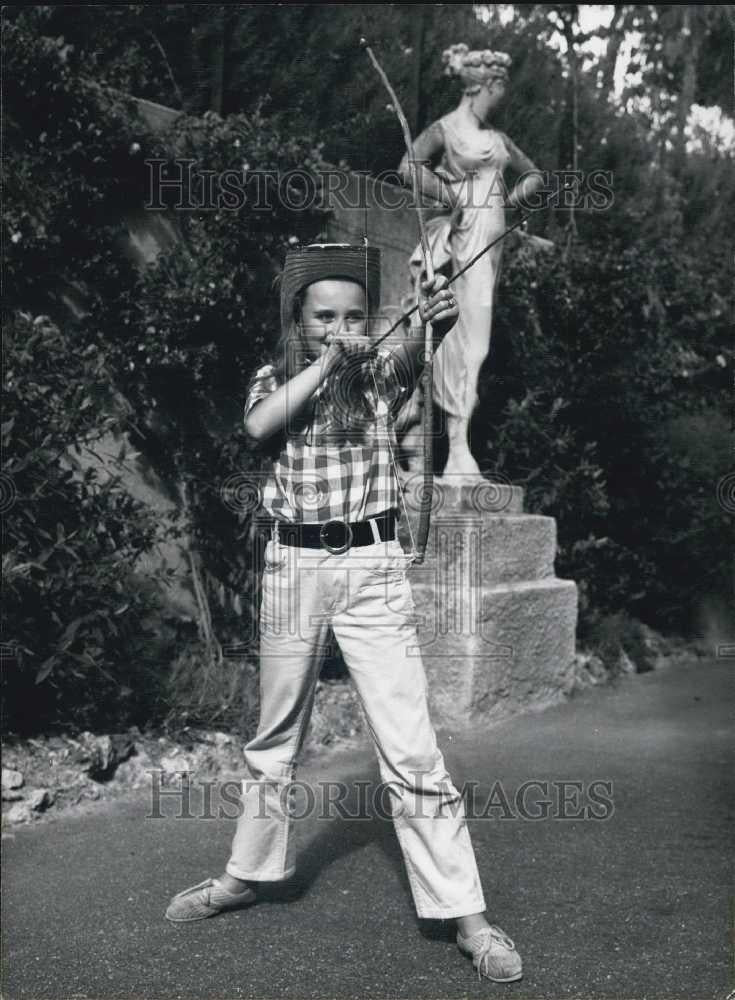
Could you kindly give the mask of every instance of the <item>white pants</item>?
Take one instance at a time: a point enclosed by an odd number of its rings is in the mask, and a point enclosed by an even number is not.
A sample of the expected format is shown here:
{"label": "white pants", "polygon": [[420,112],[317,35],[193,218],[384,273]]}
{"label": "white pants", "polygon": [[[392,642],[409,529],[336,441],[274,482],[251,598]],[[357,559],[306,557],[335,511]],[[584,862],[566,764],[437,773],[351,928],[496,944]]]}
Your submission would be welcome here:
{"label": "white pants", "polygon": [[289,793],[310,717],[316,685],[331,626],[358,693],[377,752],[381,777],[388,787],[392,818],[402,852],[417,913],[421,918],[449,918],[485,911],[485,903],[460,795],[447,772],[429,716],[425,673],[417,644],[414,605],[406,572],[406,556],[397,540],[353,547],[342,553],[288,546],[273,538],[267,543],[262,587],[260,657],[260,719],[257,734],[245,747],[245,758],[253,780],[243,782],[242,809],[226,869],[234,877],[258,882],[286,879],[294,873],[294,845]]}

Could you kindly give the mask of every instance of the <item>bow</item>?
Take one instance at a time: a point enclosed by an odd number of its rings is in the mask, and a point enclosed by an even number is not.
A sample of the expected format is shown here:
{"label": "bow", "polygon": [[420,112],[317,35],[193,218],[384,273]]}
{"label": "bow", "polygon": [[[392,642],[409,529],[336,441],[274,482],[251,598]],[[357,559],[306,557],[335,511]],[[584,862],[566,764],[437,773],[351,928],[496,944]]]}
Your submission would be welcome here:
{"label": "bow", "polygon": [[[422,380],[423,384],[423,411],[422,415],[423,449],[423,478],[419,497],[420,503],[419,521],[413,555],[414,564],[423,564],[428,538],[433,487],[433,340],[431,324],[422,322],[421,326],[424,344]],[[434,270],[431,251],[426,234],[422,210],[418,170],[409,125],[398,98],[386,74],[366,41],[363,37],[360,41],[391,98],[392,105],[402,129],[409,170],[411,177],[414,203],[417,216],[424,267],[427,281],[434,282]],[[379,340],[384,340],[388,334],[384,334]],[[396,323],[388,333],[397,328]],[[418,305],[411,312],[417,311]]]}
{"label": "bow", "polygon": [[[423,443],[423,478],[420,494],[420,515],[416,541],[414,545],[414,563],[419,564],[423,562],[428,539],[433,486],[433,344],[431,324],[422,324],[424,343],[424,364],[422,376],[424,393],[422,421]],[[420,236],[420,241],[427,280],[433,281],[434,271],[430,248],[426,235],[421,203],[418,169],[409,126],[399,100],[386,74],[365,39],[361,37],[360,44],[364,48],[390,96],[393,108],[402,128],[411,180]],[[518,219],[473,256],[471,260],[449,278],[447,287],[469,270],[480,258],[512,232],[525,224],[532,214],[546,206],[542,205],[527,212],[521,212]],[[383,334],[372,343],[370,353],[374,353],[377,347],[409,319],[419,309],[417,304],[406,312]],[[572,188],[565,185],[556,192],[549,192],[550,198]]]}

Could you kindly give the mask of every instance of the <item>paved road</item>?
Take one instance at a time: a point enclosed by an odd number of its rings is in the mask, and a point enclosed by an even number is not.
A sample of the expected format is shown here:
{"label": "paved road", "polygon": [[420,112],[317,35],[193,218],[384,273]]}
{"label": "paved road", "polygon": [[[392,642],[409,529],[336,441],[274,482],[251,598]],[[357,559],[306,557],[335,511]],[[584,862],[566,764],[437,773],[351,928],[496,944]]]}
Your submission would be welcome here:
{"label": "paved road", "polygon": [[[8,998],[173,1000],[177,998],[450,998],[471,997],[695,1000],[724,997],[734,988],[731,877],[733,660],[701,661],[623,680],[618,687],[587,691],[566,704],[481,731],[442,735],[441,743],[455,783],[479,781],[473,808],[489,814],[470,821],[492,918],[516,939],[526,964],[523,982],[504,986],[477,980],[470,963],[454,946],[449,923],[416,920],[392,826],[378,816],[361,820],[307,818],[299,824],[299,873],[287,884],[269,886],[258,906],[187,926],[170,925],[162,916],[171,894],[221,870],[235,825],[231,819],[174,819],[177,803],[166,800],[161,809],[168,818],[148,819],[149,798],[108,804],[96,815],[50,821],[4,839],[3,993]],[[589,799],[592,781],[612,782],[612,815],[605,819],[559,819],[560,805],[545,819],[522,818],[519,791],[528,780],[583,782],[578,802],[574,786],[567,785],[567,814],[589,805],[600,815],[611,807]],[[300,777],[319,791],[317,780],[378,780],[370,754],[349,752],[302,770]],[[528,789],[526,815],[543,813],[544,786]]]}

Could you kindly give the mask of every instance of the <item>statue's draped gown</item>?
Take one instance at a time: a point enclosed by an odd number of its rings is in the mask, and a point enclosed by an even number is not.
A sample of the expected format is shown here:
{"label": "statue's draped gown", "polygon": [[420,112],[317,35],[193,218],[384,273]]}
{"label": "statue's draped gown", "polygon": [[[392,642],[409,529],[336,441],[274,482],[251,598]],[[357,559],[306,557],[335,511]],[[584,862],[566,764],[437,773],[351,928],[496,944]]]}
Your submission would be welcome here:
{"label": "statue's draped gown", "polygon": [[[512,160],[525,158],[504,134],[491,129],[476,129],[463,124],[456,112],[452,112],[431,126],[442,131],[443,155],[435,171],[457,194],[461,210],[427,220],[426,228],[435,267],[454,274],[505,229],[503,170]],[[481,258],[453,287],[459,310],[459,319],[438,348],[435,357],[433,388],[435,402],[451,415],[469,418],[477,402],[477,383],[480,368],[489,351],[493,305],[501,264],[503,245],[502,240]],[[421,250],[418,246],[409,263],[415,282],[423,265]]]}

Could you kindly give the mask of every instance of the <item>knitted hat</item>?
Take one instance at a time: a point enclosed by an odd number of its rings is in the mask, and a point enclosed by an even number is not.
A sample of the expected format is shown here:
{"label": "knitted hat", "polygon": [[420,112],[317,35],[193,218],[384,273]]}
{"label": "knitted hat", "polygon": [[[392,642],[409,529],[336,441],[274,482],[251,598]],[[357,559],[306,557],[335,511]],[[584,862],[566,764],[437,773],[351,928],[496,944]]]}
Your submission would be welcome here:
{"label": "knitted hat", "polygon": [[282,329],[286,330],[293,318],[294,298],[310,284],[320,280],[342,278],[352,280],[360,284],[366,291],[369,314],[377,313],[380,303],[380,252],[378,248],[346,244],[312,244],[305,247],[293,249],[287,253],[282,274],[280,292]]}

